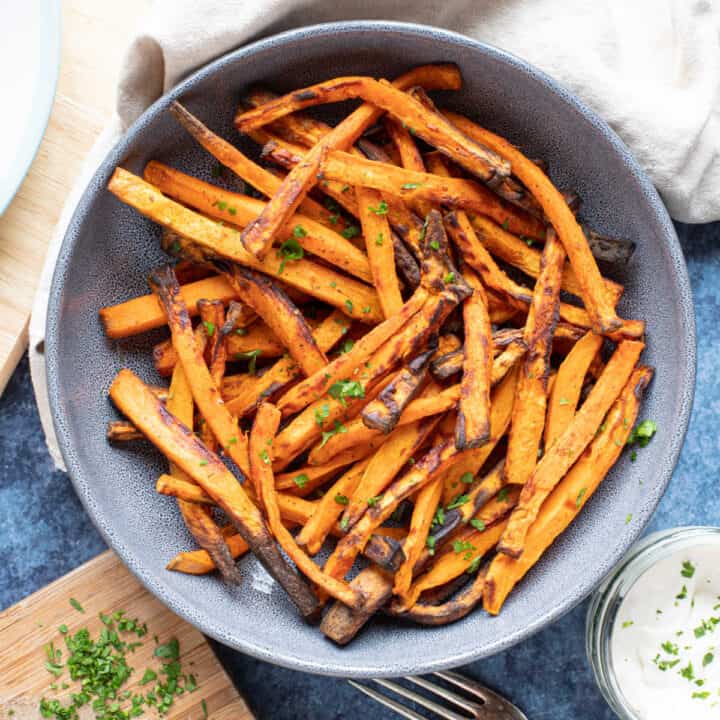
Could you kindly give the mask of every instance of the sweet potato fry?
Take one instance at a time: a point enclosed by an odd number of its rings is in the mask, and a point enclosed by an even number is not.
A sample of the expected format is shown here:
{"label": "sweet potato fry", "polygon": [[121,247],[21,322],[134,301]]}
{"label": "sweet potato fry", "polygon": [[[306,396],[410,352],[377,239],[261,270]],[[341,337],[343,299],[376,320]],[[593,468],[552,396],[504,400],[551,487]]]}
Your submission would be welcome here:
{"label": "sweet potato fry", "polygon": [[[113,339],[121,339],[164,326],[166,322],[166,316],[153,293],[114,305],[101,308],[99,314],[107,335]],[[216,275],[181,286],[181,293],[191,315],[197,315],[197,301],[203,298],[218,299],[227,302],[236,297],[235,291],[223,276]]]}
{"label": "sweet potato fry", "polygon": [[[144,168],[144,179],[153,185],[165,195],[193,208],[205,215],[239,227],[246,227],[262,212],[266,203],[246,195],[230,192],[217,187],[156,161],[152,161]],[[295,250],[299,246],[306,251],[324,259],[329,263],[366,282],[371,282],[373,278],[368,262],[368,258],[342,235],[311,218],[297,213],[290,217],[278,236],[288,238],[285,244],[280,246],[278,265],[283,261],[283,248],[290,242]]]}
{"label": "sweet potato fry", "polygon": [[380,346],[401,329],[421,309],[427,298],[427,292],[420,287],[413,295],[395,314],[378,325],[357,341],[349,352],[343,354],[301,382],[286,393],[278,402],[278,407],[286,417],[302,410],[314,401],[336,383],[350,376],[356,368],[360,368]]}
{"label": "sweet potato fry", "polygon": [[326,613],[321,621],[320,628],[324,635],[339,645],[345,645],[350,642],[371,617],[389,600],[392,594],[392,575],[385,570],[373,565],[362,569],[355,578],[349,583],[351,587],[361,593],[364,598],[364,603],[361,609],[353,609],[339,602],[335,602]]}
{"label": "sweet potato fry", "polygon": [[550,448],[560,436],[571,421],[575,414],[586,375],[592,362],[598,355],[603,343],[603,338],[589,331],[585,336],[576,343],[560,365],[552,390],[549,394],[547,408],[547,417],[544,432],[544,442],[545,448]]}
{"label": "sweet potato fry", "polygon": [[[225,581],[232,584],[240,584],[241,577],[228,546],[209,509],[178,498],[177,503],[186,526],[200,547],[209,554]],[[182,367],[178,367],[172,378],[167,406],[167,410],[175,415],[179,421],[192,428],[194,411],[194,401]],[[171,463],[169,471],[178,475],[181,480],[202,492],[179,467]]]}
{"label": "sweet potato fry", "polygon": [[416,604],[400,617],[423,625],[438,626],[455,622],[464,617],[482,601],[485,586],[484,577],[484,571],[480,571],[468,586],[463,588],[454,598],[440,605]]}
{"label": "sweet potato fry", "polygon": [[366,426],[379,430],[386,435],[396,426],[402,412],[417,395],[421,391],[427,377],[428,367],[430,359],[435,352],[435,348],[431,348],[412,359],[401,371],[383,390],[376,399],[366,405],[361,414],[362,419]]}
{"label": "sweet potato fry", "polygon": [[405,560],[395,575],[393,591],[394,595],[405,595],[409,590],[412,580],[413,569],[425,545],[432,522],[442,494],[443,486],[442,478],[438,478],[423,487],[417,494],[407,537],[403,545]]}
{"label": "sweet potato fry", "polygon": [[510,174],[510,165],[493,152],[488,152],[484,146],[465,137],[449,122],[439,115],[430,117],[423,105],[396,86],[364,76],[338,78],[303,89],[269,102],[260,107],[236,115],[235,124],[240,132],[262,126],[290,113],[309,106],[350,99],[360,98],[390,114],[406,126],[412,129],[414,134],[449,156],[471,173],[487,181],[504,178]]}
{"label": "sweet potato fry", "polygon": [[547,217],[555,229],[566,251],[580,284],[581,296],[585,307],[591,318],[593,330],[600,334],[606,334],[620,329],[622,322],[615,313],[614,303],[608,294],[596,262],[591,252],[586,238],[563,197],[542,170],[505,139],[475,124],[459,115],[448,113],[449,119],[469,137],[490,147],[512,164],[513,173],[520,179],[538,201]]}
{"label": "sweet potato fry", "polygon": [[[218,568],[207,551],[201,549],[193,551],[180,552],[168,562],[165,569],[187,574],[198,575],[204,575],[212,572]],[[226,537],[226,542],[231,555],[235,559],[239,558],[247,552],[249,548],[243,537],[238,534]]]}
{"label": "sweet potato fry", "polygon": [[[225,367],[227,355],[224,338],[219,334],[225,318],[224,304],[220,301],[203,299],[198,302],[202,331],[206,338],[205,357],[211,377],[216,386],[220,387],[225,373]],[[204,421],[200,423],[199,433],[201,441],[213,452],[217,452],[217,442],[208,424]],[[188,386],[188,393],[192,396]]]}
{"label": "sweet potato fry", "polygon": [[276,278],[340,309],[347,314],[364,322],[373,324],[382,320],[382,313],[375,291],[366,285],[304,258],[287,263],[281,274],[276,257],[260,262],[243,248],[237,231],[227,226],[222,226],[186,208],[164,196],[153,186],[121,168],[117,168],[107,188],[120,199],[151,219],[178,232],[209,251]]}
{"label": "sweet potato fry", "polygon": [[524,485],[536,467],[545,420],[552,342],[558,315],[562,270],[566,255],[564,247],[551,229],[543,253],[543,268],[536,284],[524,331],[524,339],[527,351],[514,403],[505,468],[507,481],[512,484]]}
{"label": "sweet potato fry", "polygon": [[149,279],[152,289],[157,295],[166,313],[174,347],[182,366],[196,404],[202,416],[208,424],[219,444],[246,476],[249,469],[247,455],[247,439],[223,404],[219,387],[213,380],[195,341],[187,308],[180,295],[179,286],[170,266],[165,266],[155,271]]}
{"label": "sweet potato fry", "polygon": [[137,430],[133,424],[127,421],[111,421],[108,425],[106,435],[107,440],[111,442],[128,442],[145,439],[143,434]]}
{"label": "sweet potato fry", "polygon": [[460,481],[463,475],[470,473],[473,477],[477,474],[508,430],[512,413],[513,402],[517,386],[519,368],[514,368],[494,389],[491,396],[490,437],[487,443],[479,448],[467,450],[459,454],[457,461],[444,476],[445,485],[443,495],[443,506],[456,505],[465,493]]}
{"label": "sweet potato fry", "polygon": [[[193,483],[173,475],[163,474],[158,479],[156,483],[156,490],[161,494],[172,496],[193,503],[214,506],[215,502],[201,487]],[[306,523],[316,510],[317,503],[286,493],[278,492],[277,497],[278,506],[283,519],[289,523]]]}
{"label": "sweet potato fry", "polygon": [[[287,176],[259,218],[243,232],[242,242],[251,253],[261,257],[268,251],[277,232],[314,184],[322,160],[328,149],[333,148],[348,149],[363,132],[379,118],[383,111],[374,104],[365,103],[336,127],[310,150],[303,159]],[[429,73],[423,68],[417,68],[395,81],[395,88],[391,87],[386,91],[381,87],[383,94],[396,92],[406,98],[405,94],[394,88],[403,89],[415,84],[422,84],[428,87],[436,87],[435,83],[456,86],[459,82],[459,74],[453,77],[451,73]],[[263,115],[274,108],[283,108],[288,105],[287,98],[279,98],[249,112]],[[236,125],[244,114],[240,113],[236,118]],[[266,122],[259,122],[254,127],[261,127]],[[277,118],[289,113],[280,111]],[[245,130],[254,129],[245,123]],[[237,129],[244,132],[241,122]],[[423,82],[418,83],[412,82],[419,79]]]}
{"label": "sweet potato fry", "polygon": [[174,418],[131,370],[124,369],[119,372],[110,388],[110,395],[117,406],[166,456],[204,489],[225,512],[266,569],[284,588],[305,618],[315,614],[317,604],[309,588],[283,559],[271,537],[260,513],[232,474],[216,454],[209,452],[189,429]]}
{"label": "sweet potato fry", "polygon": [[333,528],[359,483],[367,466],[372,459],[368,458],[355,464],[340,477],[327,491],[319,503],[315,512],[301,530],[296,539],[298,544],[306,549],[311,556],[319,552],[326,538]]}
{"label": "sweet potato fry", "polygon": [[[269,198],[276,193],[282,181],[271,173],[255,163],[243,154],[235,147],[220,137],[213,133],[185,108],[179,103],[174,101],[168,110],[199,145],[200,145],[224,166],[230,168],[236,175]],[[335,230],[335,224],[328,219],[329,214],[323,206],[310,198],[305,198],[299,208],[302,214]]]}
{"label": "sweet potato fry", "polygon": [[357,186],[356,192],[360,213],[360,217],[373,283],[377,291],[380,303],[386,319],[398,312],[403,303],[399,283],[395,269],[394,249],[391,237],[390,226],[387,217],[387,204],[380,193],[375,190]]}
{"label": "sweet potato fry", "polygon": [[327,154],[321,166],[323,175],[329,179],[353,185],[373,188],[378,191],[402,198],[406,202],[424,201],[436,205],[444,205],[486,215],[516,234],[532,238],[543,238],[545,231],[545,225],[536,218],[525,214],[505,201],[481,184],[473,180],[437,176],[433,174],[414,171],[380,162],[362,159],[340,151],[334,151]]}
{"label": "sweet potato fry", "polygon": [[486,583],[485,610],[493,615],[497,615],[513,587],[519,582],[553,542],[569,525],[589,500],[618,458],[624,447],[637,417],[642,396],[652,377],[652,369],[640,365],[630,376],[620,394],[613,404],[605,421],[605,429],[595,437],[579,459],[544,502],[526,537],[524,551],[517,559],[500,552],[490,565]]}
{"label": "sweet potato fry", "polygon": [[310,328],[302,315],[286,294],[265,277],[235,264],[222,263],[218,268],[225,269],[224,274],[240,296],[252,307],[271,329],[306,375],[311,375],[327,364],[327,357],[318,347],[314,339]]}
{"label": "sweet potato fry", "polygon": [[409,424],[395,430],[382,444],[370,460],[354,490],[349,496],[349,502],[342,516],[342,524],[346,529],[354,526],[370,506],[370,502],[382,494],[405,464],[422,448],[439,422],[439,416]]}
{"label": "sweet potato fry", "polygon": [[325,592],[351,607],[360,607],[363,597],[347,584],[327,576],[298,546],[294,538],[282,522],[276,496],[275,481],[272,468],[272,444],[281,420],[281,413],[270,403],[263,403],[259,408],[251,431],[249,444],[251,476],[265,511],[272,532],[283,549],[293,561],[301,572]]}
{"label": "sweet potato fry", "polygon": [[[426,169],[423,157],[409,130],[391,116],[386,116],[383,121],[383,125],[391,141],[399,153],[399,164],[406,169],[424,173]],[[423,219],[433,207],[426,201],[412,203],[413,208]]]}
{"label": "sweet potato fry", "polygon": [[527,533],[537,515],[544,500],[559,482],[593,439],[605,415],[626,384],[644,347],[644,342],[627,340],[621,343],[607,364],[603,372],[571,423],[542,458],[525,485],[519,502],[511,517],[498,549],[511,557],[518,557],[522,554]]}
{"label": "sweet potato fry", "polygon": [[[502,197],[532,215],[544,220],[544,214],[540,205],[524,186],[511,176],[506,176],[492,186],[495,192]],[[415,87],[410,90],[410,94],[427,109],[433,114],[442,115],[438,110],[431,99],[423,88]],[[441,154],[436,151],[426,155],[429,171],[435,173],[435,161],[438,156],[442,158]]]}
{"label": "sweet potato fry", "polygon": [[[270,125],[270,129],[277,133],[287,141],[308,147],[312,147],[332,128],[306,114],[296,113],[281,117],[277,122]],[[243,98],[244,103],[251,107],[256,108],[277,98],[279,95],[263,88],[253,87]]]}
{"label": "sweet potato fry", "polygon": [[464,270],[464,276],[473,289],[473,294],[463,305],[463,313],[465,337],[463,370],[455,434],[456,447],[460,450],[481,447],[490,438],[490,396],[493,362],[493,352],[492,333],[485,292],[479,278],[470,270]]}

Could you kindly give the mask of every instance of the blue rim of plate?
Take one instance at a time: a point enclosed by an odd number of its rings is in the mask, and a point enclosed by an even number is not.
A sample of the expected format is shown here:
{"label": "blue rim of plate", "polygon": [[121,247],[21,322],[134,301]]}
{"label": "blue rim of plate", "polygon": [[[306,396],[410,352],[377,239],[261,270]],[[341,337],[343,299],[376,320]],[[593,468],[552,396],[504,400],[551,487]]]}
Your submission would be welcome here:
{"label": "blue rim of plate", "polygon": [[[135,128],[179,98],[197,82],[211,75],[226,63],[233,63],[248,55],[280,45],[289,40],[329,34],[364,32],[399,32],[429,39],[440,38],[455,45],[477,51],[508,64],[540,83],[584,118],[623,156],[629,172],[635,177],[646,201],[656,213],[664,231],[681,301],[680,308],[688,342],[685,351],[688,369],[684,384],[679,390],[677,424],[667,448],[662,478],[635,517],[629,543],[615,549],[593,575],[577,586],[571,597],[563,597],[532,622],[488,644],[483,650],[449,651],[445,657],[425,662],[420,669],[416,663],[388,668],[380,664],[371,670],[310,658],[301,659],[257,644],[250,638],[228,646],[261,660],[292,669],[322,675],[346,677],[385,677],[424,673],[456,667],[502,652],[558,620],[591,594],[642,533],[664,493],[676,466],[688,427],[694,394],[696,371],[696,331],[691,289],[684,257],[672,222],[656,190],[625,144],[609,126],[574,95],[552,78],[520,58],[496,47],[444,29],[412,23],[362,20],[319,24],[287,31],[262,39],[222,56],[195,72],[151,105],[118,142],[96,171],[93,180],[108,177],[129,149]],[[51,287],[46,329],[47,382],[51,410],[61,452],[79,499],[109,546],[110,532],[101,513],[96,513],[90,501],[90,486],[84,477],[82,467],[69,449],[69,439],[56,419],[62,406],[61,389],[57,369],[59,361],[57,335],[50,329],[58,326],[63,285],[68,271],[75,237],[92,202],[92,197],[85,194],[80,200],[69,225],[61,247]],[[195,626],[207,636],[228,645],[215,621],[191,618],[183,598],[171,591],[135,559],[127,546],[115,538],[112,547],[141,582],[176,614]]]}
{"label": "blue rim of plate", "polygon": [[48,22],[42,24],[43,41],[48,49],[46,57],[55,59],[49,71],[52,77],[39,84],[34,93],[33,112],[27,120],[27,127],[19,146],[24,149],[16,160],[18,172],[11,175],[9,180],[0,184],[0,215],[1,217],[16,195],[25,179],[38,152],[48,125],[57,89],[61,57],[61,32],[62,24],[60,0],[42,0],[45,7],[44,16]]}

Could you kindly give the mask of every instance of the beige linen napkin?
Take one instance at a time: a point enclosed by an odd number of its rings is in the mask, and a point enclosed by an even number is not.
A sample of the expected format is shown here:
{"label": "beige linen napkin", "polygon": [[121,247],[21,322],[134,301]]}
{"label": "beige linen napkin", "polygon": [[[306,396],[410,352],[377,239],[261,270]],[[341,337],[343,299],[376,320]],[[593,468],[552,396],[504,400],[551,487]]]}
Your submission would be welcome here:
{"label": "beige linen napkin", "polygon": [[57,467],[62,467],[47,400],[44,357],[41,352],[49,287],[59,247],[72,212],[97,165],[128,126],[154,101],[186,75],[216,57],[260,37],[299,26],[338,20],[379,19],[424,23],[454,30],[507,50],[538,66],[569,88],[613,126],[652,178],[674,218],[688,222],[706,222],[720,218],[720,17],[713,0],[457,0],[171,0],[158,0],[149,10],[130,45],[119,84],[117,113],[93,148],[64,209],[50,245],[30,324],[30,357],[33,382],[49,449]]}

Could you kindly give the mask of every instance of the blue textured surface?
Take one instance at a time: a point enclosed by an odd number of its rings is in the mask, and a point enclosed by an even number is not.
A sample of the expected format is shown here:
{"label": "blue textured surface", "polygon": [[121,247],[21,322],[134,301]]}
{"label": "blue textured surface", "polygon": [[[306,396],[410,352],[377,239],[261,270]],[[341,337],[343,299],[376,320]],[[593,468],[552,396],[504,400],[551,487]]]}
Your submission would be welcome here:
{"label": "blue textured surface", "polygon": [[[0,402],[0,548],[4,562],[0,563],[0,607],[6,607],[91,558],[105,547],[75,496],[68,477],[53,470],[44,443],[31,388],[26,360],[22,361]],[[685,446],[671,484],[647,531],[689,524],[720,525],[720,506],[714,502],[718,461],[718,439],[716,419],[720,410],[720,339],[716,331],[720,310],[720,223],[702,226],[677,226],[686,256],[695,300],[698,335],[698,370],[695,403]],[[468,673],[500,690],[525,710],[531,720],[610,720],[613,716],[595,687],[584,653],[584,604],[553,625],[523,643],[499,655],[468,667]],[[390,717],[339,679],[310,676],[263,663],[221,647],[216,650],[260,720],[307,718],[326,720],[355,717],[370,713],[379,720]],[[652,445],[642,452],[652,453]]]}

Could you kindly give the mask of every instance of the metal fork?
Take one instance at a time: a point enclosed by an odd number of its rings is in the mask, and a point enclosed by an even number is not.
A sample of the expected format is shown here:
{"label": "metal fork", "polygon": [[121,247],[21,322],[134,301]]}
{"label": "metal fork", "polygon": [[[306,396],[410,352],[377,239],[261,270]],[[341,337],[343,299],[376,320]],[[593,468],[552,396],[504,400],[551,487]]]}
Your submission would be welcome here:
{"label": "metal fork", "polygon": [[[404,679],[443,699],[462,712],[432,700],[395,682],[381,679],[372,679],[374,683],[429,710],[445,720],[528,720],[526,715],[510,702],[498,694],[473,680],[457,673],[448,671],[432,673],[437,677],[463,690],[474,698],[472,700],[442,686],[417,676],[409,676]],[[348,680],[350,685],[409,720],[427,720],[426,716],[420,714],[405,705],[370,687]]]}

